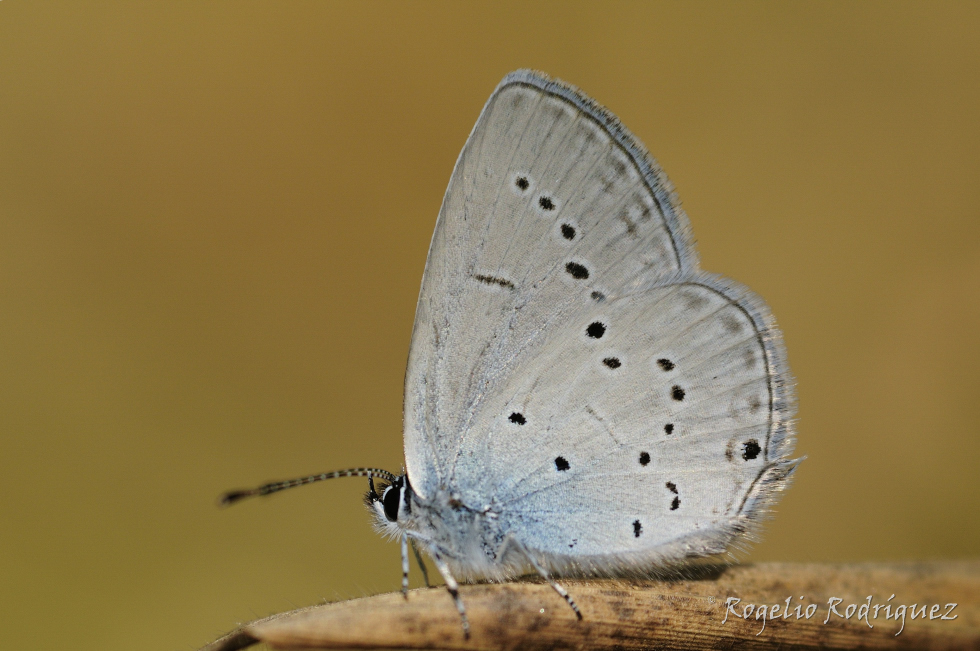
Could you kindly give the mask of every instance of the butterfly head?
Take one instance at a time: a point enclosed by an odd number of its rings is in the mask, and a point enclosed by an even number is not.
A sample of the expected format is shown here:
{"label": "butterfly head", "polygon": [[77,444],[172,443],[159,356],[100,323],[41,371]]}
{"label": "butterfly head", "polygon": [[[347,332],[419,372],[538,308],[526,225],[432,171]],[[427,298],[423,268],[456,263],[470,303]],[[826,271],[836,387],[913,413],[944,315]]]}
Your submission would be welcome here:
{"label": "butterfly head", "polygon": [[375,515],[378,528],[385,533],[392,535],[398,534],[406,527],[407,521],[411,519],[412,503],[414,494],[406,474],[395,477],[388,485],[381,487],[380,492],[376,489],[373,478],[369,478],[369,490],[365,497],[365,502]]}

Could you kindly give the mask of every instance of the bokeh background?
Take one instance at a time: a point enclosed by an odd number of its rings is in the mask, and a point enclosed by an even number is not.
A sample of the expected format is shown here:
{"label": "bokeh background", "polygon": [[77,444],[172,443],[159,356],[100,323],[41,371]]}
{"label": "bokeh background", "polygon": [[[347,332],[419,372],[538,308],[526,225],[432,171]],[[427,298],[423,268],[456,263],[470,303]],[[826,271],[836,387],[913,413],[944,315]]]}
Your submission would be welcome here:
{"label": "bokeh background", "polygon": [[419,283],[435,218],[454,162],[485,100],[506,71],[532,66],[574,83],[612,109],[651,150],[671,177],[692,220],[705,268],[739,279],[766,297],[783,328],[800,395],[798,452],[808,456],[750,560],[837,561],[976,557],[980,552],[980,7],[975,3],[636,3],[30,2],[3,0],[0,7],[0,633],[4,649],[194,649],[242,621],[301,605],[398,589],[399,549],[374,535],[361,502],[362,480],[336,481],[222,511],[214,503],[223,489],[360,464],[400,469],[402,383]]}

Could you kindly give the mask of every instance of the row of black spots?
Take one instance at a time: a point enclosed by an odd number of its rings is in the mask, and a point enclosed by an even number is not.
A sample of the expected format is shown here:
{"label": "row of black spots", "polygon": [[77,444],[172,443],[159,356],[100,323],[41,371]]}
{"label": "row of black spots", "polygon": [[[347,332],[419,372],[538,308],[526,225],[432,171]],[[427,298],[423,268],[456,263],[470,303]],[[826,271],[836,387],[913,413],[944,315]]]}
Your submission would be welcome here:
{"label": "row of black spots", "polygon": [[[565,269],[575,280],[584,280],[590,278],[590,272],[586,266],[577,262],[567,262]],[[578,234],[576,228],[570,224],[566,223],[562,223],[559,228],[563,238],[570,241],[574,240]],[[541,195],[538,199],[538,204],[542,210],[549,211],[555,210],[557,206],[552,198],[547,195]],[[515,180],[516,186],[523,192],[528,190],[531,186],[529,179],[525,176],[518,176]],[[592,299],[598,302],[602,302],[605,298],[604,293],[594,290],[591,294]]]}
{"label": "row of black spots", "polygon": [[562,456],[556,457],[554,462],[557,470],[560,472],[569,470],[570,466],[569,462]]}
{"label": "row of black spots", "polygon": [[[566,272],[579,281],[589,278],[589,272],[587,267],[582,264],[574,262],[570,262],[566,264]],[[574,240],[577,235],[577,231],[575,227],[567,223],[562,223],[559,228],[563,238],[570,241]],[[546,195],[541,195],[538,200],[538,204],[542,210],[548,211],[552,211],[556,209],[556,205],[553,199]],[[530,182],[526,176],[518,176],[515,181],[516,186],[523,192],[530,188]],[[593,300],[601,300],[605,297],[597,292],[593,292]],[[595,295],[599,294],[600,298]]]}
{"label": "row of black spots", "polygon": [[519,412],[512,412],[508,418],[510,422],[519,425],[524,425],[527,421],[523,414]]}
{"label": "row of black spots", "polygon": [[[543,210],[550,211],[554,210],[556,207],[554,200],[549,196],[545,195],[541,195],[538,199],[538,204]],[[530,180],[525,176],[518,176],[515,180],[515,186],[522,192],[526,192],[531,186]]]}
{"label": "row of black spots", "polygon": [[671,503],[670,510],[677,510],[680,504],[679,495],[678,489],[674,483],[667,481],[666,484],[667,489],[675,495]]}
{"label": "row of black spots", "polygon": [[[586,334],[589,338],[596,339],[602,338],[607,329],[606,325],[600,321],[594,321],[587,326],[585,330]],[[661,369],[667,372],[672,371],[676,366],[673,362],[665,358],[661,358],[656,361]],[[622,365],[620,359],[613,357],[603,359],[603,363],[608,367],[614,369],[618,368]],[[685,391],[677,385],[672,388],[672,398],[681,402],[685,396]]]}

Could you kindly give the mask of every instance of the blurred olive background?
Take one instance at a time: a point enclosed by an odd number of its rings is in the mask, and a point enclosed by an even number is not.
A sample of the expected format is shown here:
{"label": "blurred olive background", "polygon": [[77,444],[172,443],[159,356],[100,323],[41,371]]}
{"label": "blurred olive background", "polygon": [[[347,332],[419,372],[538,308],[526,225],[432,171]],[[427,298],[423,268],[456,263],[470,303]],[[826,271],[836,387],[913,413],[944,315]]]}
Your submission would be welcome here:
{"label": "blurred olive background", "polygon": [[800,395],[798,452],[808,456],[750,560],[835,561],[977,557],[980,547],[980,6],[975,3],[409,3],[252,2],[52,3],[6,0],[0,3],[0,624],[4,648],[193,649],[244,620],[297,606],[398,589],[400,553],[373,533],[360,499],[367,482],[346,479],[219,511],[214,500],[223,489],[362,464],[400,470],[402,383],[418,289],[435,218],[454,162],[485,100],[505,72],[535,67],[576,84],[614,111],[651,150],[673,180],[696,230],[704,267],[743,281],[768,299],[783,328]]}

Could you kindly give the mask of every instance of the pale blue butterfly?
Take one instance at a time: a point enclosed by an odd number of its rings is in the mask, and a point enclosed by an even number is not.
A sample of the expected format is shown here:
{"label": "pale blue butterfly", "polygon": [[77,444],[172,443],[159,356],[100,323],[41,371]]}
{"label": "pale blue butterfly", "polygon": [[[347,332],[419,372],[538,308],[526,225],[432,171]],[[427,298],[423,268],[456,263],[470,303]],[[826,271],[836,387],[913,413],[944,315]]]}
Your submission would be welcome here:
{"label": "pale blue butterfly", "polygon": [[795,397],[779,333],[766,304],[745,288],[699,269],[689,223],[660,167],[612,114],[572,86],[523,69],[506,76],[488,100],[456,164],[435,229],[419,297],[405,386],[405,474],[363,468],[320,474],[226,494],[225,503],[339,476],[369,477],[368,501],[381,532],[402,542],[403,588],[407,596],[409,543],[426,551],[440,572],[470,635],[456,578],[505,580],[531,569],[543,576],[582,618],[577,605],[553,577],[572,575],[650,576],[694,559],[723,553],[748,538],[785,486],[797,462],[791,459]]}

